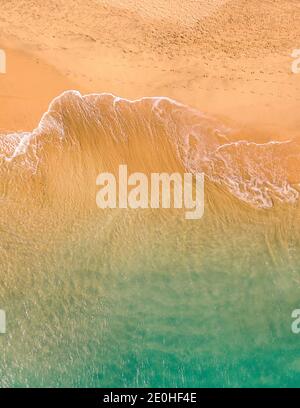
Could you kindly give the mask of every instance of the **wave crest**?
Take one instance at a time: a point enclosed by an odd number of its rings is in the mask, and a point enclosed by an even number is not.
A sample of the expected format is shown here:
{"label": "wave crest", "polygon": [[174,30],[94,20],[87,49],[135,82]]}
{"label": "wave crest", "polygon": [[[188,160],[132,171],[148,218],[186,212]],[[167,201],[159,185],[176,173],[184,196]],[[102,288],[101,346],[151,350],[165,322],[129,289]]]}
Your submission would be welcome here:
{"label": "wave crest", "polygon": [[82,95],[76,91],[67,91],[53,100],[36,129],[31,132],[6,134],[0,135],[0,169],[3,188],[2,197],[11,190],[18,190],[19,180],[27,177],[27,186],[34,186],[54,195],[68,191],[69,195],[77,189],[81,190],[83,186],[94,186],[96,175],[101,171],[114,171],[119,164],[127,164],[132,171],[169,171],[204,172],[209,180],[222,186],[239,199],[256,207],[271,208],[276,200],[284,202],[295,203],[299,200],[299,193],[300,145],[295,141],[256,143],[237,139],[238,131],[227,126],[214,118],[169,98],[163,97],[146,97],[135,100],[129,100],[109,94],[96,94]]}

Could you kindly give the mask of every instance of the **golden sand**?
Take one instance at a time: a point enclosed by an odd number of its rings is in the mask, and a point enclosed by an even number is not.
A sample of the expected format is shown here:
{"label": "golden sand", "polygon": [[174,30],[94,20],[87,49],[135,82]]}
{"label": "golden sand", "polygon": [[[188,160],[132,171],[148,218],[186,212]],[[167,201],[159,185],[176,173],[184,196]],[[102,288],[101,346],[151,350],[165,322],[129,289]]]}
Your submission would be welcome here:
{"label": "golden sand", "polygon": [[[130,99],[161,95],[170,97],[219,119],[220,123],[232,125],[236,132],[231,132],[229,140],[261,142],[289,140],[299,136],[300,75],[292,73],[292,51],[299,47],[300,29],[295,16],[300,9],[297,1],[248,1],[244,0],[183,2],[174,0],[171,8],[169,2],[144,0],[140,2],[118,0],[110,1],[50,1],[42,3],[32,0],[25,10],[22,2],[14,1],[1,1],[0,46],[7,53],[7,74],[0,75],[0,132],[20,130],[30,131],[37,127],[52,100],[66,90],[75,89],[83,94],[107,92]],[[128,164],[132,171],[181,171],[183,167],[162,129],[154,125],[155,132],[148,134],[144,119],[151,122],[151,115],[139,108],[136,124],[124,108],[119,118],[125,134],[130,123],[127,143],[116,144],[114,137],[120,140],[120,124],[115,124],[109,132],[109,115],[103,123],[107,128],[102,132],[92,119],[86,127],[85,112],[81,112],[82,123],[76,119],[78,113],[67,111],[62,115],[68,133],[62,149],[57,141],[59,137],[56,130],[50,127],[38,137],[44,140],[39,152],[42,165],[35,177],[22,172],[23,187],[10,182],[10,197],[21,196],[24,188],[41,203],[51,202],[51,196],[67,192],[95,204],[95,179],[100,170],[115,171],[120,162]],[[260,155],[255,146],[246,147],[250,153],[244,156],[245,148],[232,153],[249,162],[249,156],[264,170],[263,163],[275,160],[277,172],[281,154],[288,158],[283,163],[283,175],[279,174],[279,188],[285,188],[281,181],[285,176],[292,185],[299,183],[298,144],[271,150],[271,155]],[[11,181],[13,177],[21,178],[17,159],[14,173],[9,162],[1,167]],[[111,108],[103,106],[91,106],[92,111],[104,116]],[[28,160],[35,160],[35,152],[29,149]],[[219,187],[224,198],[228,189]],[[71,176],[74,181],[67,186],[63,179],[68,181]],[[224,170],[221,165],[217,170],[221,174]],[[298,156],[291,157],[294,150]],[[151,138],[156,135],[155,144]],[[244,177],[241,171],[237,177]],[[33,191],[40,191],[36,197]],[[87,194],[82,195],[82,187]]]}
{"label": "golden sand", "polygon": [[[266,140],[291,138],[299,134],[300,75],[295,75],[291,71],[293,49],[299,48],[300,28],[297,20],[300,10],[298,1],[284,0],[265,1],[257,0],[237,0],[183,1],[143,0],[138,2],[121,0],[105,1],[88,0],[84,2],[77,0],[40,2],[32,0],[25,3],[15,0],[9,2],[2,0],[0,29],[1,47],[8,50],[8,74],[0,76],[0,128],[32,130],[51,99],[63,90],[75,88],[83,92],[110,92],[128,98],[163,95],[179,100],[196,108],[235,122],[240,127],[263,133]],[[9,48],[17,50],[10,53]]]}

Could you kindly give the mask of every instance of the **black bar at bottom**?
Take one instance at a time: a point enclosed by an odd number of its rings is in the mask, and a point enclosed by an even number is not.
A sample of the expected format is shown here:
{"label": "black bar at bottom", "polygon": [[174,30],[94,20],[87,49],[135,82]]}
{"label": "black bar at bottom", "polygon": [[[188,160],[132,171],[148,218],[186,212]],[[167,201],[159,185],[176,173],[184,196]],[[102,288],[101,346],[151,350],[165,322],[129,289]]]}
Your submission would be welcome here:
{"label": "black bar at bottom", "polygon": [[35,403],[39,406],[44,403],[69,406],[69,404],[80,404],[90,407],[104,407],[110,404],[117,406],[135,406],[159,404],[162,405],[171,404],[200,406],[204,403],[212,403],[217,402],[221,405],[225,403],[238,404],[271,402],[287,401],[290,397],[294,399],[299,390],[295,389],[194,389],[190,388],[184,389],[164,389],[160,388],[154,389],[135,388],[121,389],[80,389],[4,389],[0,390],[0,404],[7,401],[22,405],[27,402]]}

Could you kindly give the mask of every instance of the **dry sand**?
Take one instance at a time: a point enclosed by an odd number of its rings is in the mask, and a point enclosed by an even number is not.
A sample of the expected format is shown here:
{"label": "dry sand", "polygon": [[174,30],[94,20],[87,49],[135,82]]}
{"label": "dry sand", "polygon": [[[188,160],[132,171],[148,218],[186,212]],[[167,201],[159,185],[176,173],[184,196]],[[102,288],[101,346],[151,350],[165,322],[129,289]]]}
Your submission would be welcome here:
{"label": "dry sand", "polygon": [[37,0],[0,0],[0,45],[7,53],[7,75],[0,75],[0,130],[29,130],[35,127],[52,98],[67,89],[77,89],[83,92],[109,92],[128,98],[163,95],[171,97],[249,129],[255,140],[258,130],[267,139],[281,139],[299,136],[300,75],[293,74],[291,70],[293,49],[300,48],[300,4],[298,0],[171,0],[50,0],[41,2]]}

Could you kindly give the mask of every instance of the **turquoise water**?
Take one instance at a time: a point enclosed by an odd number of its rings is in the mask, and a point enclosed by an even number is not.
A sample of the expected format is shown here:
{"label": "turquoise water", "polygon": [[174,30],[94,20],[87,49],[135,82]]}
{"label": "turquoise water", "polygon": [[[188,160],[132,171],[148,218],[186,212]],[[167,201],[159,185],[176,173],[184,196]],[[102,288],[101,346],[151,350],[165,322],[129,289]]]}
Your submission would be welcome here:
{"label": "turquoise water", "polygon": [[[10,134],[1,136],[0,177],[0,307],[7,313],[7,333],[0,336],[0,385],[6,387],[79,387],[211,387],[298,386],[300,382],[300,337],[291,332],[292,311],[300,306],[299,279],[300,251],[297,166],[299,154],[299,142],[251,143],[214,119],[167,98],[143,98],[137,101],[129,101],[105,94],[81,96],[78,92],[68,92],[54,100],[38,129],[29,134]],[[125,162],[132,171],[155,172],[203,171],[205,175],[205,216],[199,220],[186,220],[182,210],[100,210],[96,205],[96,179],[100,171],[114,171]]]}
{"label": "turquoise water", "polygon": [[[9,262],[15,273],[8,273],[1,291],[2,304],[7,313],[7,334],[1,336],[1,386],[110,387],[223,387],[298,386],[300,379],[300,337],[291,332],[291,311],[299,306],[298,270],[299,258],[294,238],[287,239],[285,246],[276,239],[277,227],[268,232],[264,223],[242,222],[233,221],[228,224],[211,223],[206,217],[199,221],[190,223],[178,217],[160,217],[129,211],[108,216],[105,223],[100,219],[81,220],[63,231],[64,241],[57,235],[18,243],[19,254],[23,250],[21,264]],[[272,252],[267,238],[272,237]],[[15,277],[16,267],[19,275]]]}

